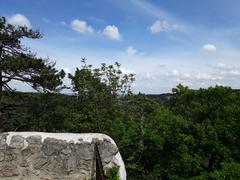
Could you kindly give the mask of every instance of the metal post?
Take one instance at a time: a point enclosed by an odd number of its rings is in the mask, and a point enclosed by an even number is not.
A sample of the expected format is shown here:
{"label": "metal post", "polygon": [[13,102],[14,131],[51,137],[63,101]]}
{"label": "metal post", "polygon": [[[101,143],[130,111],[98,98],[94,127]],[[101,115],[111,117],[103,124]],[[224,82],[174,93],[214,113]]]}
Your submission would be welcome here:
{"label": "metal post", "polygon": [[104,172],[102,163],[98,147],[97,142],[95,145],[95,149],[94,147],[95,151],[96,165],[96,180],[106,180],[106,178]]}

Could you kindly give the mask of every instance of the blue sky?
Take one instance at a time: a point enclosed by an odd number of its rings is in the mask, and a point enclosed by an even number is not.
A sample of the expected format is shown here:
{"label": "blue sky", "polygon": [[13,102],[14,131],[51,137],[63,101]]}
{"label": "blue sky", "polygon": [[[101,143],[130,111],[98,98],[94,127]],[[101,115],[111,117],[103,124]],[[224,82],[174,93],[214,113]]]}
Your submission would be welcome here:
{"label": "blue sky", "polygon": [[[17,25],[26,25],[43,32],[44,36],[41,40],[25,41],[23,42],[37,52],[39,56],[48,57],[57,63],[57,68],[62,68],[69,72],[74,72],[75,68],[80,66],[80,59],[85,56],[89,63],[98,66],[103,62],[110,63],[117,61],[122,64],[122,70],[127,73],[131,72],[136,73],[136,81],[133,86],[134,92],[155,93],[170,92],[177,84],[181,83],[192,88],[215,86],[216,84],[229,86],[240,89],[240,0],[203,0],[199,1],[187,0],[98,0],[31,0],[0,0],[0,15],[7,17],[8,22]],[[14,82],[13,86],[20,90],[30,90],[25,86]],[[65,83],[69,84],[69,80],[65,79]]]}

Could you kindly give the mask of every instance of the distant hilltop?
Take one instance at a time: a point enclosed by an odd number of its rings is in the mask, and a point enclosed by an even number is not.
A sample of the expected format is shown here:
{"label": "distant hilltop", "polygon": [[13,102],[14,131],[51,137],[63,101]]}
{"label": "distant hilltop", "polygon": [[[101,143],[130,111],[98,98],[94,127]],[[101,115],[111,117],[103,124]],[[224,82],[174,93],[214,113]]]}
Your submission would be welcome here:
{"label": "distant hilltop", "polygon": [[174,94],[170,93],[165,93],[163,94],[148,94],[145,96],[149,97],[149,98],[154,100],[163,106],[169,106],[170,104],[170,100],[172,96],[173,98]]}
{"label": "distant hilltop", "polygon": [[[166,107],[170,105],[170,99],[175,95],[172,93],[164,93],[160,94],[146,94],[147,97],[157,102],[161,105]],[[73,93],[65,93],[61,95],[72,96],[77,96],[77,93],[71,92]],[[38,94],[38,92],[18,92],[16,93],[32,94]],[[240,93],[240,89],[233,89],[233,91]]]}
{"label": "distant hilltop", "polygon": [[[162,94],[146,94],[147,98],[148,96],[149,98],[154,100],[163,106],[167,107],[168,106],[170,105],[170,99],[175,95],[172,93],[164,93]],[[240,93],[240,89],[233,89],[233,91]]]}

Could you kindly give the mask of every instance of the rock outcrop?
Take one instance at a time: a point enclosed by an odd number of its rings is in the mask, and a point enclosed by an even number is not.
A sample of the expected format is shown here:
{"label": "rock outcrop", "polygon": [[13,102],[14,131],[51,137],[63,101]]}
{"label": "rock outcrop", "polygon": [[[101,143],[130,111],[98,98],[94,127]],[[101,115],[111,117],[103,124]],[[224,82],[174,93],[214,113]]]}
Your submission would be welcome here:
{"label": "rock outcrop", "polygon": [[82,134],[60,133],[21,132],[10,132],[0,134],[0,179],[3,180],[76,180],[94,179],[95,175],[95,159],[94,146],[97,142],[103,166],[105,171],[114,165],[118,165],[120,168],[119,174],[122,180],[126,180],[126,174],[124,164],[115,142],[109,137],[103,134]]}

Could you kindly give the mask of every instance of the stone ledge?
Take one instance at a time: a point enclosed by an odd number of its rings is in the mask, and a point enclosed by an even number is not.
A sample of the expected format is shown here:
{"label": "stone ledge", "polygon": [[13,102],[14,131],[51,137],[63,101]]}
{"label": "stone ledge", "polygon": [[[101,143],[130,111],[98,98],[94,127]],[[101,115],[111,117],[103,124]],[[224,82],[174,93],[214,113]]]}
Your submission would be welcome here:
{"label": "stone ledge", "polygon": [[98,143],[99,150],[103,165],[104,170],[114,165],[120,166],[120,176],[122,180],[126,180],[126,173],[123,161],[116,145],[114,141],[108,135],[94,133],[84,134],[62,133],[24,132],[9,132],[0,134],[0,179],[5,180],[11,179],[12,180],[29,179],[33,180],[48,179],[61,179],[65,180],[88,179],[94,178],[95,172],[95,166],[94,147],[95,143]]}

